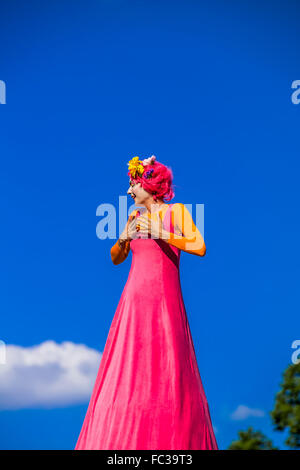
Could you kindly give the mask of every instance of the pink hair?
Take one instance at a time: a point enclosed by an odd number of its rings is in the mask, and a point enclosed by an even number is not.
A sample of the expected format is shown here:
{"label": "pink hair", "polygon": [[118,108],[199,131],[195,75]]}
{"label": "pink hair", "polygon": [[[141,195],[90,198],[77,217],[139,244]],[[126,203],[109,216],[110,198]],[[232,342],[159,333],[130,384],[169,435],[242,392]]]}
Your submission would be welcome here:
{"label": "pink hair", "polygon": [[[155,201],[158,199],[169,201],[175,196],[173,185],[173,173],[171,169],[163,164],[155,160],[153,164],[145,165],[144,168],[144,172],[142,176],[136,174],[136,178],[132,178],[130,172],[127,173],[133,183],[140,183],[144,190],[150,193]],[[150,170],[153,169],[152,175],[149,179],[145,177],[148,170]]]}

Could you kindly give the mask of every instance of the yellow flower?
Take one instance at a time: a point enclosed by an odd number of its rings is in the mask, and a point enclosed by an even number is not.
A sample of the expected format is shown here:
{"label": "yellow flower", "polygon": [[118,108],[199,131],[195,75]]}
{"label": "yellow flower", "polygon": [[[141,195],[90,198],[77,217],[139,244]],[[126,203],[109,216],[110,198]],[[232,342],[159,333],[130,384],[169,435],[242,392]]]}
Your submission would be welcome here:
{"label": "yellow flower", "polygon": [[132,178],[135,178],[137,172],[140,176],[142,175],[144,171],[144,167],[139,159],[138,155],[137,157],[132,158],[128,163],[129,170],[131,174]]}
{"label": "yellow flower", "polygon": [[143,174],[144,170],[144,169],[143,165],[139,164],[137,168],[137,172],[141,175]]}
{"label": "yellow flower", "polygon": [[129,161],[128,165],[133,165],[133,166],[137,164],[139,160],[139,157],[137,156],[135,157],[134,157]]}

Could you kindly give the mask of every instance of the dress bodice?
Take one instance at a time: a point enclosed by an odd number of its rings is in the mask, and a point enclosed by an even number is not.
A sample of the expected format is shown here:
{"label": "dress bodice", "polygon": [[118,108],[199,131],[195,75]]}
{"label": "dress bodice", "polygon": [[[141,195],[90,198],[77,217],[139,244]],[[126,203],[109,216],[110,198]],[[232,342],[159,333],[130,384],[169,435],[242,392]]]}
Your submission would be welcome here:
{"label": "dress bodice", "polygon": [[[159,257],[168,256],[178,268],[180,257],[180,252],[183,251],[200,256],[204,256],[206,252],[206,247],[202,236],[195,224],[191,215],[183,203],[176,203],[174,204],[166,204],[166,209],[158,212],[163,224],[163,228],[169,233],[169,239],[153,239],[149,233],[147,238],[139,236],[135,239],[126,241],[121,248],[117,241],[111,249],[111,257],[114,264],[120,264],[126,259],[131,249],[134,256],[138,254],[140,259],[146,259],[150,257],[155,261]],[[151,218],[145,207],[132,212],[130,216],[136,218],[145,213]],[[154,213],[153,218],[158,214]]]}
{"label": "dress bodice", "polygon": [[[138,237],[130,242],[130,245],[133,256],[133,265],[137,264],[140,265],[140,263],[144,266],[150,263],[154,265],[158,263],[161,265],[163,263],[167,265],[171,262],[175,268],[179,270],[180,256],[181,250],[178,248],[169,244],[166,240],[160,239],[152,239],[150,233],[147,238]],[[171,215],[171,208],[174,204],[169,204],[167,208],[162,215],[162,223],[165,230],[170,233],[174,233],[175,230]],[[143,214],[143,211],[138,211],[136,216],[138,221],[139,215]]]}

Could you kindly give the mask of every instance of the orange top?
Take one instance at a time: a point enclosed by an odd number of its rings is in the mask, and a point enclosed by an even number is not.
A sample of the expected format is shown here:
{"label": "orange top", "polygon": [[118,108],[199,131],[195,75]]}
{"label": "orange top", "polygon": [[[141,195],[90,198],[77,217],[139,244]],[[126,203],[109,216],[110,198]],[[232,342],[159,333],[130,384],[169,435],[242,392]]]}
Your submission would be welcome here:
{"label": "orange top", "polygon": [[[188,209],[181,203],[174,203],[171,209],[172,222],[174,227],[174,234],[167,232],[169,234],[169,238],[164,238],[165,241],[183,251],[200,256],[204,256],[206,253],[206,248],[203,237],[196,226]],[[122,247],[119,247],[118,240],[111,249],[111,257],[114,264],[121,264],[127,257],[130,250],[130,241],[126,241]],[[169,205],[167,203],[164,210],[159,211],[159,217],[163,218]],[[130,215],[126,225],[126,229],[131,216],[135,217],[137,210],[134,210]],[[150,217],[149,212],[148,215]]]}
{"label": "orange top", "polygon": [[175,203],[171,210],[171,215],[175,233],[169,233],[170,236],[167,242],[183,251],[200,256],[204,256],[206,253],[206,248],[204,240],[200,232],[194,222],[190,213],[183,203]]}

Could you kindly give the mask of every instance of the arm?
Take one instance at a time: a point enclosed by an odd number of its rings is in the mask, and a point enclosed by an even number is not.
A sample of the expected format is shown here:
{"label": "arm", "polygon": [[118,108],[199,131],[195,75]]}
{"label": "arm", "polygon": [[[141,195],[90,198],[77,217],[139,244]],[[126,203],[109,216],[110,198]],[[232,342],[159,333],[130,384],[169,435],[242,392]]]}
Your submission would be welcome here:
{"label": "arm", "polygon": [[127,257],[129,253],[130,249],[130,243],[127,239],[124,243],[122,240],[118,239],[118,240],[113,246],[110,251],[113,264],[117,265],[123,262]]}
{"label": "arm", "polygon": [[171,233],[167,232],[167,237],[166,242],[178,248],[183,251],[200,256],[204,256],[206,253],[206,246],[203,238],[201,234],[195,224],[190,213],[186,207],[181,203],[177,203],[173,205],[171,212],[172,220],[174,228],[175,235]]}
{"label": "arm", "polygon": [[117,265],[123,262],[127,257],[129,253],[130,249],[130,240],[126,239],[123,238],[123,234],[127,234],[128,225],[129,223],[135,215],[136,214],[136,210],[130,214],[130,215],[124,230],[122,234],[115,244],[112,247],[110,251],[111,257],[113,264]]}

